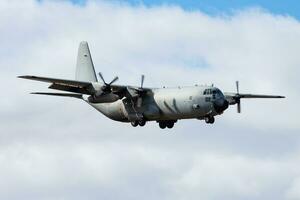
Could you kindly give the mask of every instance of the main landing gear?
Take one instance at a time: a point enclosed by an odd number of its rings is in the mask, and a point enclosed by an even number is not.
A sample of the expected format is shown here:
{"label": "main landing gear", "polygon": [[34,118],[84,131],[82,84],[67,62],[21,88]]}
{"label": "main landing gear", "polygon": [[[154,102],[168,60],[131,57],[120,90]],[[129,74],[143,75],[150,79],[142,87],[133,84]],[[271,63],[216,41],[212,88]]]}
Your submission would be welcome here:
{"label": "main landing gear", "polygon": [[158,124],[159,122],[159,127],[162,129],[169,128],[170,129],[174,127],[174,125],[177,121],[172,120],[170,121],[159,121]]}
{"label": "main landing gear", "polygon": [[204,119],[207,124],[213,124],[215,122],[215,118],[212,116],[207,116],[209,117],[205,117]]}
{"label": "main landing gear", "polygon": [[147,123],[146,122],[145,120],[140,120],[138,121],[132,121],[131,124],[133,127],[137,127],[139,124],[139,126],[143,126]]}
{"label": "main landing gear", "polygon": [[[159,125],[160,128],[163,129],[168,128],[170,129],[174,127],[174,124],[178,121],[176,120],[166,120],[164,121],[158,121]],[[135,121],[132,121],[131,124],[133,127],[141,126],[141,127],[145,125],[146,123],[146,121],[144,120],[139,120]]]}

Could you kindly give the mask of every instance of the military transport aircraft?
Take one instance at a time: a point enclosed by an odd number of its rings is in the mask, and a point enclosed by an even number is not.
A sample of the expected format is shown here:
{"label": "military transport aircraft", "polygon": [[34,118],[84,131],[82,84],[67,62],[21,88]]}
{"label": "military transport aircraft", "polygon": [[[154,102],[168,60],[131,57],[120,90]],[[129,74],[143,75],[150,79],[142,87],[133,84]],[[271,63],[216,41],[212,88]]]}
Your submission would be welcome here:
{"label": "military transport aircraft", "polygon": [[221,115],[231,105],[237,104],[237,112],[241,113],[241,105],[240,103],[242,98],[284,98],[284,96],[245,94],[239,93],[239,83],[236,82],[237,93],[224,93],[216,87],[212,86],[200,86],[165,88],[147,88],[143,87],[144,79],[144,75],[141,76],[141,82],[140,87],[123,85],[117,85],[113,84],[118,80],[118,76],[108,83],[105,81],[101,73],[98,74],[103,83],[98,82],[87,41],[81,42],[79,47],[77,60],[75,80],[71,80],[33,76],[18,76],[21,78],[52,83],[48,88],[69,92],[67,93],[50,93],[36,92],[31,94],[60,96],[63,97],[73,97],[83,100],[112,120],[123,122],[130,122],[132,126],[144,126],[147,121],[154,121],[158,122],[160,128],[172,128],[177,121],[181,119],[190,119],[194,118],[199,120],[203,120],[209,124],[213,124],[215,120],[214,116]]}

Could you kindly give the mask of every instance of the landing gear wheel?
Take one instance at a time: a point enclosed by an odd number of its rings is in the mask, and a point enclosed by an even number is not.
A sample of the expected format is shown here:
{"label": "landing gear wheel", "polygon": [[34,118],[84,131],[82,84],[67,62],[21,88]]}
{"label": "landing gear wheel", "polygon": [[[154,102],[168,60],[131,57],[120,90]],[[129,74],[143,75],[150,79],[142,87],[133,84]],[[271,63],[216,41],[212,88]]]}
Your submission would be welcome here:
{"label": "landing gear wheel", "polygon": [[139,126],[143,126],[147,123],[146,122],[145,120],[142,120],[138,121],[138,123]]}
{"label": "landing gear wheel", "polygon": [[215,118],[213,117],[211,117],[210,120],[210,122],[208,123],[213,124],[215,122]]}
{"label": "landing gear wheel", "polygon": [[159,126],[161,129],[165,129],[167,125],[166,124],[165,122],[159,122]]}
{"label": "landing gear wheel", "polygon": [[205,120],[205,122],[209,124],[213,124],[215,122],[215,118],[213,117],[206,117]]}
{"label": "landing gear wheel", "polygon": [[167,122],[166,126],[170,129],[174,127],[174,122]]}
{"label": "landing gear wheel", "polygon": [[206,123],[209,123],[209,117],[205,117],[205,119],[204,119]]}
{"label": "landing gear wheel", "polygon": [[133,127],[137,127],[139,125],[138,121],[132,121],[131,124]]}

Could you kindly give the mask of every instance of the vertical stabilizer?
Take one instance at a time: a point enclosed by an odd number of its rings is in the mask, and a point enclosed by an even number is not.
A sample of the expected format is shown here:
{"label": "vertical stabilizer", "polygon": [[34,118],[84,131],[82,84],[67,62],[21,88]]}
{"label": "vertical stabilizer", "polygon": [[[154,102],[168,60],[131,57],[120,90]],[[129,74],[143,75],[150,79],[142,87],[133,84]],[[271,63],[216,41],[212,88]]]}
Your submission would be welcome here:
{"label": "vertical stabilizer", "polygon": [[83,81],[93,82],[97,82],[97,79],[94,67],[91,56],[87,41],[86,43],[85,41],[81,42],[79,46],[78,53],[76,68],[76,74],[75,76],[76,80]]}

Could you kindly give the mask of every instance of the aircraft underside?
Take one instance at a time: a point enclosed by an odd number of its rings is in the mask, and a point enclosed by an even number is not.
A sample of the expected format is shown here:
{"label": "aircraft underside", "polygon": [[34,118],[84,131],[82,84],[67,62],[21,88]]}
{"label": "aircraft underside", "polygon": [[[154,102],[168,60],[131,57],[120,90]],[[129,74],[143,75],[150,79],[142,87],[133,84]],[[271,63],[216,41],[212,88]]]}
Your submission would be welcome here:
{"label": "aircraft underside", "polygon": [[[203,120],[209,124],[213,124],[215,120],[214,116],[219,114],[214,110],[212,106],[207,105],[203,105],[202,109],[200,108],[193,108],[194,103],[193,101],[187,102],[179,102],[179,106],[175,104],[167,104],[165,98],[162,104],[160,104],[158,99],[155,103],[148,104],[138,107],[123,100],[119,100],[115,102],[111,103],[98,104],[94,104],[88,103],[107,117],[115,121],[131,123],[132,127],[145,126],[146,122],[151,121],[156,121],[161,129],[168,128],[173,128],[175,123],[179,120],[184,119],[194,119]],[[174,97],[171,99],[175,99]]]}

